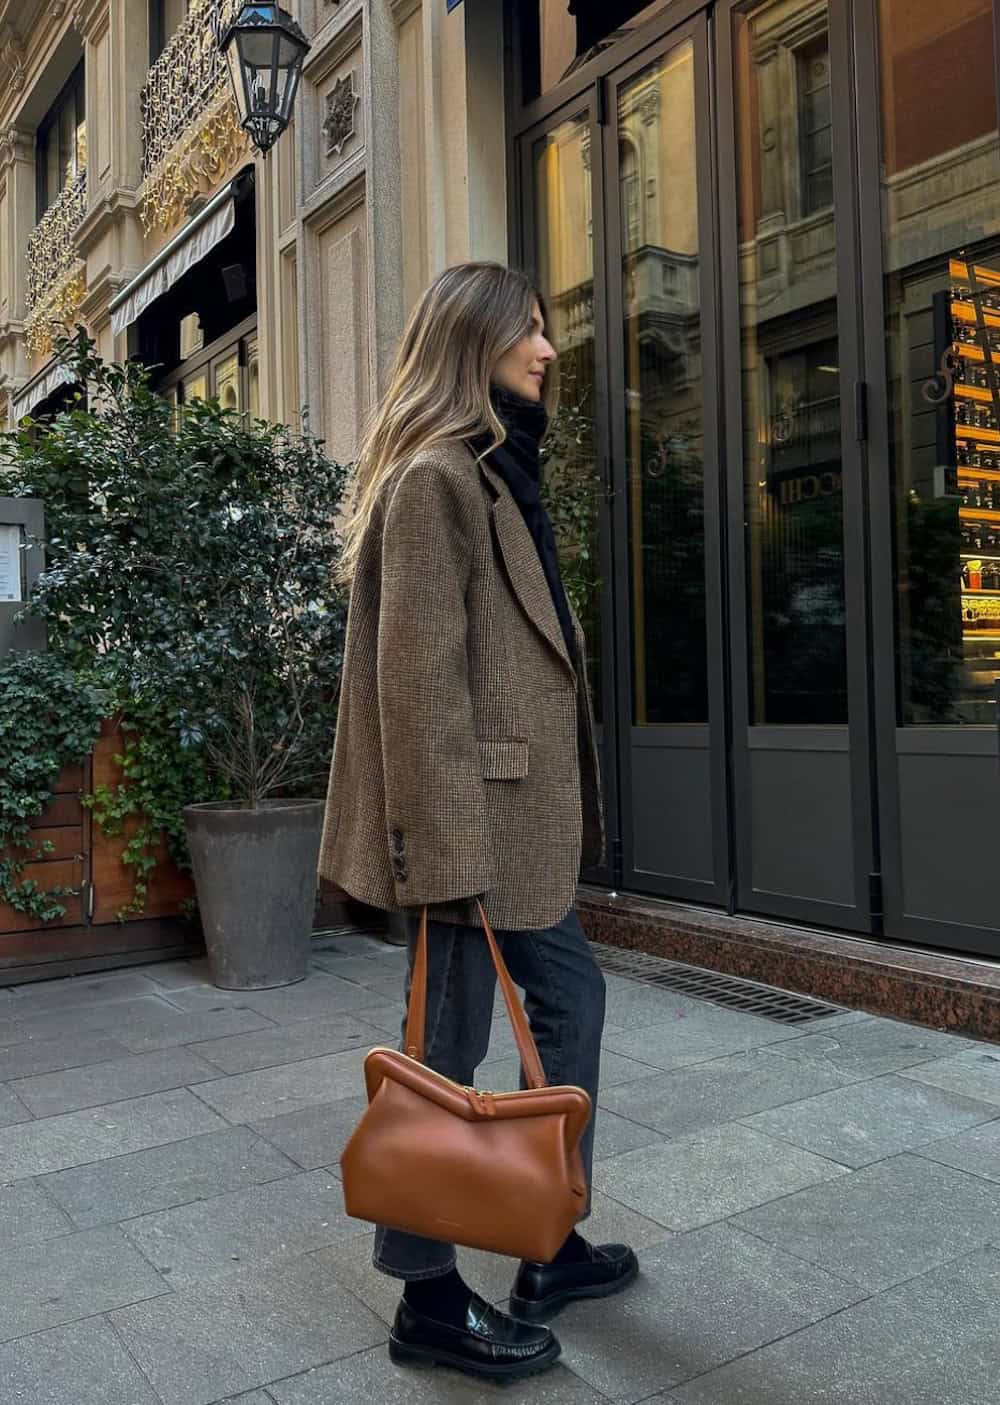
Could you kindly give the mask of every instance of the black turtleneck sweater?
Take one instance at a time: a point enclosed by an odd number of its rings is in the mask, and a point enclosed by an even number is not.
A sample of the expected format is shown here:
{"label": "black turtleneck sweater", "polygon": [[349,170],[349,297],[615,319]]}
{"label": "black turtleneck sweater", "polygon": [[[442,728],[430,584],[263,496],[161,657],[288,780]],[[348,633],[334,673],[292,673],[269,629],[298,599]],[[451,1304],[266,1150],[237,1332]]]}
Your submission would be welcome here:
{"label": "black turtleneck sweater", "polygon": [[[520,511],[534,542],[551,594],[570,658],[576,663],[575,630],[561,577],[555,538],[548,513],[541,499],[542,473],[540,445],[549,420],[544,405],[523,398],[508,390],[494,386],[492,392],[493,405],[506,430],[506,441],[487,456],[490,465],[506,483]],[[478,439],[471,442],[476,453],[482,453],[489,440]]]}

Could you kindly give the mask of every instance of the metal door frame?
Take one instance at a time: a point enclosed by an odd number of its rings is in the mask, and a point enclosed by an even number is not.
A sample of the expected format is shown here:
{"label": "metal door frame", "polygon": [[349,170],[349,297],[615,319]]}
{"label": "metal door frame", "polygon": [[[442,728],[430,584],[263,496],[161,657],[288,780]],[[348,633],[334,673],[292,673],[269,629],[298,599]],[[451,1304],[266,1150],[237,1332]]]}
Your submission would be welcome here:
{"label": "metal door frame", "polygon": [[[615,388],[611,408],[612,476],[616,614],[618,753],[624,886],[691,902],[729,907],[732,898],[728,814],[724,588],[720,523],[724,522],[725,502],[719,469],[722,411],[720,394],[715,158],[710,31],[706,5],[682,19],[668,11],[660,15],[660,33],[639,51],[617,63],[607,78],[606,121],[603,125],[605,182],[606,278],[608,289],[609,385]],[[703,457],[705,632],[708,714],[704,724],[663,724],[642,729],[663,746],[691,746],[694,735],[710,754],[713,878],[707,881],[637,869],[633,808],[633,648],[629,496],[626,470],[627,422],[624,400],[625,373],[623,336],[624,314],[619,186],[618,93],[640,72],[688,41],[693,47],[695,116],[700,325],[704,386],[702,417]]]}
{"label": "metal door frame", "polygon": [[[592,152],[591,167],[593,226],[594,335],[595,393],[594,403],[596,463],[606,490],[610,460],[608,427],[607,296],[603,218],[597,216],[604,207],[604,169],[599,154],[602,148],[598,85],[592,80],[515,137],[512,145],[510,189],[517,195],[510,203],[517,216],[517,247],[520,266],[533,271],[538,269],[538,252],[535,241],[533,159],[534,146],[556,127],[583,114],[588,117]],[[605,501],[598,510],[598,549],[602,579],[607,582],[600,599],[601,656],[601,764],[606,814],[607,848],[604,864],[585,870],[586,881],[613,887],[619,880],[621,790],[618,777],[615,710],[617,653],[615,638],[612,545],[609,512]]]}

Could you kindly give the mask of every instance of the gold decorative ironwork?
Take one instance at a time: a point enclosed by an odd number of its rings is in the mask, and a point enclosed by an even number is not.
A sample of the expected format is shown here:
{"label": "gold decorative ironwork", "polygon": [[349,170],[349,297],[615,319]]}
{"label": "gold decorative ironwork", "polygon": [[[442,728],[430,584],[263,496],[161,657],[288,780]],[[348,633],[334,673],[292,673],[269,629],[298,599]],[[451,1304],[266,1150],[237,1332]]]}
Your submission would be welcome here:
{"label": "gold decorative ironwork", "polygon": [[240,125],[238,113],[230,94],[224,90],[202,116],[182,137],[170,153],[147,178],[144,186],[141,214],[144,231],[148,234],[155,226],[166,231],[183,218],[195,196],[211,189],[220,182],[226,173],[249,157],[250,140]]}
{"label": "gold decorative ironwork", "polygon": [[226,64],[217,46],[217,32],[229,22],[239,5],[239,0],[193,0],[189,12],[151,68],[141,94],[144,184],[141,217],[145,233],[157,227],[165,232],[183,218],[195,196],[215,186],[236,163],[246,158],[251,148],[229,89]]}
{"label": "gold decorative ironwork", "polygon": [[62,331],[71,327],[80,307],[86,289],[84,265],[77,250],[75,236],[86,210],[86,172],[83,168],[65,187],[29,235],[27,251],[28,265],[26,344],[33,354],[51,350],[56,336]]}

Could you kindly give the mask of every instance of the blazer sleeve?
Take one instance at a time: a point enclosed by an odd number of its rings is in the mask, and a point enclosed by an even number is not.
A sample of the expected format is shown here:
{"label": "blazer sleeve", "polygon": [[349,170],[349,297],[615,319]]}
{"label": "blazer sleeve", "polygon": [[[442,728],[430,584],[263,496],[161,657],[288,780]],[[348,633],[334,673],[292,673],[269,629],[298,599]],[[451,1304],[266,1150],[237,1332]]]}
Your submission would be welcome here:
{"label": "blazer sleeve", "polygon": [[445,903],[485,893],[495,884],[495,861],[487,831],[483,777],[468,671],[466,590],[475,561],[475,496],[463,484],[432,464],[417,463],[406,469],[392,492],[383,527],[377,675],[386,800],[387,842],[396,898],[399,906]]}

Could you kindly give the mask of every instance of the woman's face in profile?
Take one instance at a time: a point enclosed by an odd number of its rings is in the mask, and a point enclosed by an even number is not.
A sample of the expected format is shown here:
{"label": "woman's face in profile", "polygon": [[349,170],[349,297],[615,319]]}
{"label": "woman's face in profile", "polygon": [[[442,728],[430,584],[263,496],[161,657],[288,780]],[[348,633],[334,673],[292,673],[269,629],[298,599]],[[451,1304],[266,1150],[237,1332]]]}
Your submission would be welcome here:
{"label": "woman's face in profile", "polygon": [[530,401],[540,401],[547,369],[556,358],[555,350],[545,335],[545,325],[537,300],[532,306],[532,321],[529,331],[497,363],[492,378],[495,384]]}

